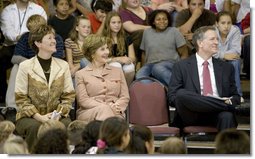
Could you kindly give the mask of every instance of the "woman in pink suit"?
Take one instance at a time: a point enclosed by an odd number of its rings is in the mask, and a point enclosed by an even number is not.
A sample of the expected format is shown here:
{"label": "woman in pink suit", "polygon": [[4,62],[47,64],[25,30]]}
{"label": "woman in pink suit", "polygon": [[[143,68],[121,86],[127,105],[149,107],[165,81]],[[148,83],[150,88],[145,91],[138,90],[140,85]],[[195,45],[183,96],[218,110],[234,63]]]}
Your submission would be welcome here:
{"label": "woman in pink suit", "polygon": [[109,56],[109,50],[107,44],[106,38],[101,36],[95,35],[90,35],[85,38],[83,47],[83,51],[85,56],[91,63],[81,70],[77,72],[75,76],[76,86],[76,91],[78,106],[77,115],[77,119],[87,121],[89,122],[93,120],[103,120],[109,117],[116,116],[123,118],[125,118],[125,111],[129,101],[129,96],[128,89],[125,78],[123,72],[120,68],[110,66],[106,63],[109,61],[108,54]]}

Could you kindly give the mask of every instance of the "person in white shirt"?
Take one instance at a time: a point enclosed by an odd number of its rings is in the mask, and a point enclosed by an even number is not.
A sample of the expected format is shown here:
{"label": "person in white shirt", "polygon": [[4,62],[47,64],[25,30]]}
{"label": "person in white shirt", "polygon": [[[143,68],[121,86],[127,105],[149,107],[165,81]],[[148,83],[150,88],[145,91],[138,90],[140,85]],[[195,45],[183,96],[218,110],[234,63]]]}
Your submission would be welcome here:
{"label": "person in white shirt", "polygon": [[3,34],[5,39],[3,43],[3,46],[0,51],[0,64],[1,62],[0,69],[0,99],[0,103],[4,103],[7,87],[7,82],[6,70],[12,67],[11,59],[15,48],[15,45],[23,33],[28,32],[27,28],[26,23],[29,17],[32,15],[38,14],[42,16],[47,20],[47,16],[46,13],[42,7],[34,3],[29,0],[16,0],[16,2],[9,5],[5,7],[1,13],[0,21],[1,23],[1,30]]}

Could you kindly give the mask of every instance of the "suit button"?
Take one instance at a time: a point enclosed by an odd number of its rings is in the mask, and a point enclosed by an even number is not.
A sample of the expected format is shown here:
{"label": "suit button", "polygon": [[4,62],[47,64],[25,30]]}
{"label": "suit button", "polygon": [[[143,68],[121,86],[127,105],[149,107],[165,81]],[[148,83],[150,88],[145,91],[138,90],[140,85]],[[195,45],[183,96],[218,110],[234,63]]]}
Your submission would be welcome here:
{"label": "suit button", "polygon": [[102,78],[102,82],[105,82],[104,78],[103,80]]}
{"label": "suit button", "polygon": [[102,87],[105,89],[106,89],[106,86]]}

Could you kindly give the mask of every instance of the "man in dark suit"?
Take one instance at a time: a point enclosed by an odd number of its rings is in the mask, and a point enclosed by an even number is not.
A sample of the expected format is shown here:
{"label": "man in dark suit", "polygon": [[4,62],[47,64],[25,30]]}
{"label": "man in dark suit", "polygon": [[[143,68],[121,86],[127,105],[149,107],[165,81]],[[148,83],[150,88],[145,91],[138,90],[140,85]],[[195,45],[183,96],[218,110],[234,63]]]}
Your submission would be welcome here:
{"label": "man in dark suit", "polygon": [[[234,69],[231,64],[211,57],[218,52],[218,38],[214,27],[210,26],[205,26],[196,30],[192,38],[193,42],[195,45],[197,52],[196,54],[175,64],[172,70],[172,77],[169,86],[169,91],[168,98],[170,105],[176,108],[174,121],[174,125],[180,127],[184,126],[199,125],[216,126],[220,130],[224,130],[222,129],[237,127],[237,122],[234,114],[243,110],[238,105],[240,105],[240,97],[237,92],[234,75]],[[204,79],[204,62],[207,61],[209,75],[209,79]],[[208,87],[208,83],[203,83],[210,81],[210,89],[209,94],[205,93]]]}

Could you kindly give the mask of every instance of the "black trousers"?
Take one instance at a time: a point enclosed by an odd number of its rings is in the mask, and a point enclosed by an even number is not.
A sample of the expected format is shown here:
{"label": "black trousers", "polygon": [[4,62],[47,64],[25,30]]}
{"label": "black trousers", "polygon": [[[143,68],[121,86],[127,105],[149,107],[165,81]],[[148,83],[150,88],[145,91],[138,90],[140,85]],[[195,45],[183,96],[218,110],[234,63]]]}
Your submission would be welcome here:
{"label": "black trousers", "polygon": [[213,126],[217,127],[219,131],[224,129],[231,128],[235,128],[237,127],[237,123],[235,115],[231,111],[231,110],[228,105],[223,102],[223,101],[215,99],[210,97],[206,97],[196,93],[182,89],[177,92],[176,97],[176,113],[177,113],[174,120],[183,126]]}
{"label": "black trousers", "polygon": [[0,51],[0,102],[5,102],[6,93],[8,84],[7,83],[7,70],[13,66],[12,62],[11,64],[11,59],[13,55],[15,47],[15,45],[11,45],[13,46],[7,46],[9,47],[3,46],[2,49]]}

